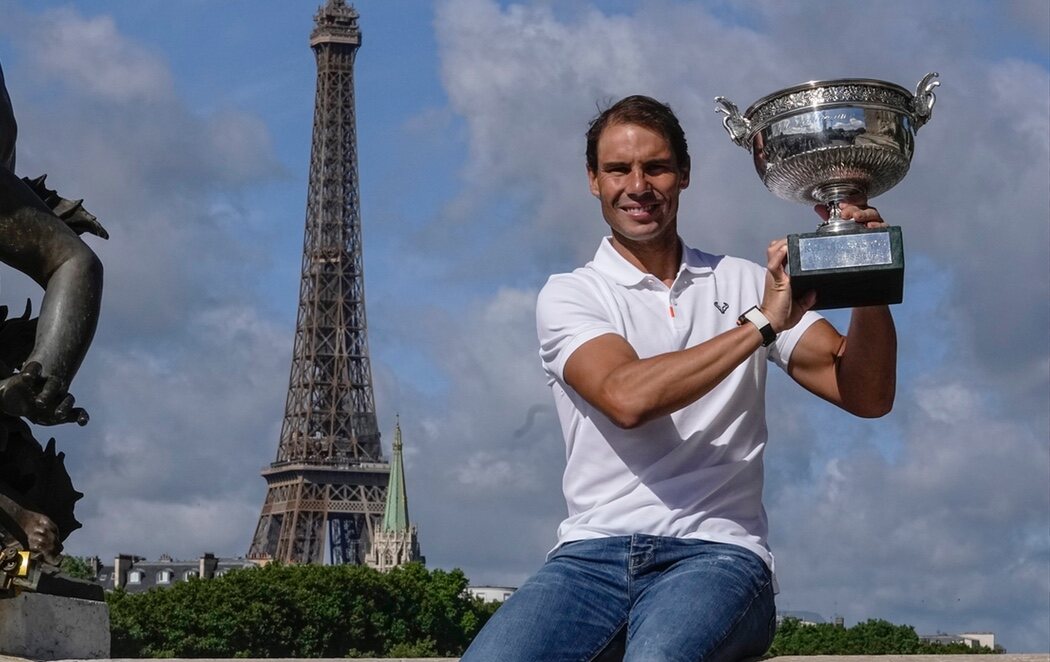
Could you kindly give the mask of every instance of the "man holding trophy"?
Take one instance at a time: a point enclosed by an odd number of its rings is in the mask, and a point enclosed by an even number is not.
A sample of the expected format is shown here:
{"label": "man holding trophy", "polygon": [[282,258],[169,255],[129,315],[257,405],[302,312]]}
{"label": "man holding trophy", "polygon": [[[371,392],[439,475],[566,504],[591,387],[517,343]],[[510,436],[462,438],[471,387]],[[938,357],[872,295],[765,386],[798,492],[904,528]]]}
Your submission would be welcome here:
{"label": "man holding trophy", "polygon": [[[669,106],[648,97],[631,95],[594,118],[587,133],[587,174],[612,235],[602,240],[593,261],[571,273],[553,275],[539,294],[536,314],[541,359],[551,386],[568,450],[563,486],[568,512],[546,564],[499,609],[464,655],[463,661],[734,660],[758,658],[770,647],[775,628],[773,557],[767,545],[767,519],[762,502],[763,452],[768,438],[763,402],[767,361],[775,363],[805,389],[855,415],[874,418],[889,413],[895,396],[896,334],[888,305],[855,307],[845,336],[813,310],[822,292],[792,290],[787,238],[770,243],[765,266],[688,247],[678,236],[679,195],[690,184],[690,161],[684,132]],[[863,186],[819,209],[824,222],[835,221],[844,232],[880,233],[887,227],[877,210],[867,206]]]}

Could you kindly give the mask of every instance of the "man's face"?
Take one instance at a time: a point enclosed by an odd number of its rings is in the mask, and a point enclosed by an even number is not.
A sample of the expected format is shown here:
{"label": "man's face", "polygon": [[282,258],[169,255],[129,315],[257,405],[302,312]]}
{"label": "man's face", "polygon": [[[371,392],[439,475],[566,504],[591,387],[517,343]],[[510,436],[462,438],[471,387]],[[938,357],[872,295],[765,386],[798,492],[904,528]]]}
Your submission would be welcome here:
{"label": "man's face", "polygon": [[603,215],[617,241],[632,243],[646,243],[674,238],[677,234],[676,219],[680,191],[688,186],[689,179],[688,172],[680,171],[668,139],[652,130],[635,124],[613,124],[605,128],[599,136],[597,147],[597,172],[588,170],[591,191],[601,202]]}

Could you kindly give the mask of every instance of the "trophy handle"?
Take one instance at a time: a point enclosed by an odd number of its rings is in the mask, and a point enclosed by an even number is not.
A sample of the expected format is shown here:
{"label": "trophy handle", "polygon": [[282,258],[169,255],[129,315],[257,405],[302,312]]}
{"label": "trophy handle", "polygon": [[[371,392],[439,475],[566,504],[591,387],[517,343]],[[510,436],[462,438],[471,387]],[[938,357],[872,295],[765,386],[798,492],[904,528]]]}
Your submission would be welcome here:
{"label": "trophy handle", "polygon": [[937,72],[930,72],[923,77],[916,87],[915,94],[912,101],[912,109],[914,114],[916,131],[928,121],[932,114],[932,109],[936,101],[936,97],[933,90],[940,85],[940,81],[932,80],[940,76]]}
{"label": "trophy handle", "polygon": [[750,146],[746,140],[751,128],[750,121],[742,116],[737,106],[725,97],[720,96],[715,98],[715,102],[718,106],[715,112],[726,115],[723,119],[723,126],[734,142],[740,146],[750,151]]}

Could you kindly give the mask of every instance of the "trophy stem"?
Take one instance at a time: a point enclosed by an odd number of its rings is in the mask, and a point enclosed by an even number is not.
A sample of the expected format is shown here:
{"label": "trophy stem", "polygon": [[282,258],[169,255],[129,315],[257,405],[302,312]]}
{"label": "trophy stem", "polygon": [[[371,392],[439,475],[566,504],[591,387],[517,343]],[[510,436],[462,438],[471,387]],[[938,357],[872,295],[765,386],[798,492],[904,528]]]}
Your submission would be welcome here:
{"label": "trophy stem", "polygon": [[865,197],[865,192],[854,183],[846,182],[830,182],[815,187],[812,194],[814,198],[824,204],[829,212],[829,218],[818,226],[817,233],[836,233],[856,228],[856,224],[852,221],[841,218],[839,206],[842,202]]}

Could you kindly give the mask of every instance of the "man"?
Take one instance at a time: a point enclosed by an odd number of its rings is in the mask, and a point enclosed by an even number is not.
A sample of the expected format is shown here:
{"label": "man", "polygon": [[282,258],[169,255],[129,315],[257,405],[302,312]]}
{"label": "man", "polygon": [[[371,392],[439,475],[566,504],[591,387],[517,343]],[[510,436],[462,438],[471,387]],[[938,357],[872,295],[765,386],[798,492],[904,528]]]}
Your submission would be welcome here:
{"label": "man", "polygon": [[[765,268],[740,259],[706,253],[685,246],[677,233],[679,195],[690,183],[690,163],[684,132],[668,106],[647,97],[632,95],[600,114],[588,129],[587,173],[612,235],[603,240],[593,261],[572,273],[552,276],[539,295],[537,317],[541,357],[551,385],[568,450],[563,486],[569,512],[546,564],[501,607],[464,656],[465,661],[649,660],[735,660],[757,658],[769,648],[775,627],[773,560],[766,543],[767,525],[762,500],[762,456],[767,438],[764,410],[766,359],[775,363],[806,389],[856,415],[871,417],[887,414],[894,400],[896,352],[894,325],[887,307],[855,309],[845,338],[813,311],[814,294],[792,299],[783,238],[769,244]],[[842,216],[872,228],[883,224],[877,211],[864,205],[843,205]]]}

